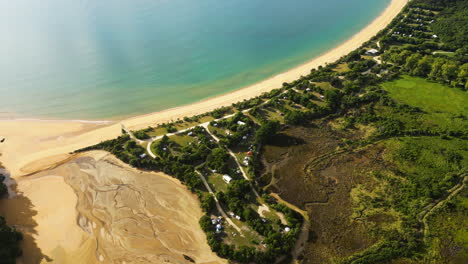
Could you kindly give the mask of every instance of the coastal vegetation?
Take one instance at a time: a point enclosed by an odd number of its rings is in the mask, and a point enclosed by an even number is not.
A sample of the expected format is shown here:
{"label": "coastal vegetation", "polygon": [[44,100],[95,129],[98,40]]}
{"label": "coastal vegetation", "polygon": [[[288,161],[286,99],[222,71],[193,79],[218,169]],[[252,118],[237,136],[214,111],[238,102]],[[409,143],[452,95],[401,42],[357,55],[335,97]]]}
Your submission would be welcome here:
{"label": "coastal vegetation", "polygon": [[[12,227],[8,226],[4,217],[0,215],[0,264],[12,264],[16,263],[16,258],[22,255],[22,251],[20,245],[22,238],[22,234]],[[0,173],[0,199],[5,199],[8,195],[8,191],[7,187],[4,182],[6,177]],[[1,169],[1,163],[0,166]]]}
{"label": "coastal vegetation", "polygon": [[[200,225],[207,235],[208,243],[219,256],[241,263],[260,263],[289,262],[293,256],[303,263],[343,263],[356,264],[389,263],[459,263],[466,258],[466,183],[468,162],[468,75],[466,2],[454,0],[413,0],[388,27],[360,48],[334,63],[311,70],[310,74],[257,97],[217,109],[209,113],[138,131],[81,150],[102,149],[110,152],[123,161],[139,169],[162,171],[177,178],[199,197],[205,214],[200,220]],[[309,239],[302,240],[302,252],[296,245],[302,235]]]}

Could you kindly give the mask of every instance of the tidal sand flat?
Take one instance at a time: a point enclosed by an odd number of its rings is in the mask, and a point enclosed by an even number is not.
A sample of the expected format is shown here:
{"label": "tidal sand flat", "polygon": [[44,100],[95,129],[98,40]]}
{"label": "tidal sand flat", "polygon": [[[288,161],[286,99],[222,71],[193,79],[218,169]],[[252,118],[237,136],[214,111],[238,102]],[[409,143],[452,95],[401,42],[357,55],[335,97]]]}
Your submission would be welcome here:
{"label": "tidal sand flat", "polygon": [[[81,155],[52,169],[47,170],[19,179],[17,188],[18,196],[3,202],[2,207],[8,217],[8,222],[16,226],[27,234],[25,252],[20,263],[76,263],[77,258],[82,263],[193,263],[226,263],[210,251],[205,236],[197,223],[202,214],[197,198],[176,180],[163,174],[141,172],[129,167],[105,152],[96,151]],[[26,218],[24,212],[33,210],[31,219]]]}

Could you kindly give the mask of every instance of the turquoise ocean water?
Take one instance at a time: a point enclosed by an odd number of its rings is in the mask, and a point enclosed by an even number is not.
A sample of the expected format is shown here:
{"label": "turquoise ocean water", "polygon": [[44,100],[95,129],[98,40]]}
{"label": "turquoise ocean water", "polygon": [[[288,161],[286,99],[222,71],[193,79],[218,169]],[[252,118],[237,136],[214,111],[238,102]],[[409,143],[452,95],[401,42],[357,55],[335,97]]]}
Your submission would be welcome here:
{"label": "turquoise ocean water", "polygon": [[25,117],[79,119],[106,119],[152,112],[197,101],[237,89],[277,74],[305,62],[338,45],[366,26],[384,10],[390,0],[207,0],[16,0],[12,1],[0,0],[0,117]]}

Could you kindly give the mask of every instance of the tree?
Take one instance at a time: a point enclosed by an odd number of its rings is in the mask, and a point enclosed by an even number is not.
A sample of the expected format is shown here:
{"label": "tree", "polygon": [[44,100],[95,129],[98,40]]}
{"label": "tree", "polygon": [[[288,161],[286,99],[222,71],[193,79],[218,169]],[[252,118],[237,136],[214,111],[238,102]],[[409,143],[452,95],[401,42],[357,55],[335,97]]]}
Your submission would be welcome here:
{"label": "tree", "polygon": [[405,63],[408,57],[412,55],[414,53],[408,50],[405,50],[401,52],[399,51],[395,52],[391,57],[391,61],[399,65],[401,65]]}
{"label": "tree", "polygon": [[134,134],[135,137],[142,140],[149,139],[150,137],[146,132],[145,130],[138,130],[140,131],[136,131]]}
{"label": "tree", "polygon": [[336,109],[339,105],[341,101],[342,95],[342,94],[340,91],[336,90],[327,90],[324,95],[327,103],[332,109]]}
{"label": "tree", "polygon": [[290,111],[285,114],[285,122],[288,124],[297,125],[302,123],[306,120],[307,116],[308,115],[304,112],[296,110],[292,110],[294,111]]}
{"label": "tree", "polygon": [[468,63],[464,63],[459,69],[458,76],[458,82],[464,84],[468,84]]}
{"label": "tree", "polygon": [[4,183],[5,177],[4,175],[0,174],[0,198],[1,198],[5,197],[8,193],[8,191],[7,187]]}
{"label": "tree", "polygon": [[260,143],[265,143],[269,141],[279,130],[280,129],[280,125],[278,121],[273,121],[269,120],[264,123],[256,132],[255,137],[256,141]]}
{"label": "tree", "polygon": [[426,55],[421,59],[418,62],[412,72],[412,74],[418,76],[422,77],[426,77],[431,71],[432,58],[431,57]]}
{"label": "tree", "polygon": [[226,173],[228,169],[227,164],[227,162],[230,156],[228,152],[223,148],[216,148],[212,150],[212,152],[208,155],[207,160],[207,166],[211,168],[216,170],[221,173]]}
{"label": "tree", "polygon": [[433,80],[442,80],[442,66],[445,64],[446,60],[442,58],[436,58],[432,64],[431,70],[429,74],[428,75],[429,78]]}
{"label": "tree", "polygon": [[209,212],[213,209],[215,205],[215,201],[213,196],[211,194],[207,194],[205,195],[204,195],[201,202],[201,206],[204,212]]}
{"label": "tree", "polygon": [[409,72],[413,72],[412,71],[416,66],[420,59],[421,59],[422,55],[418,53],[412,55],[407,58],[404,66],[405,70]]}
{"label": "tree", "polygon": [[[22,254],[20,245],[19,244],[22,239],[22,234],[14,229],[7,225],[5,219],[0,215],[0,263],[5,264],[12,264],[16,263],[16,258]],[[7,195],[7,187],[3,182],[6,177],[0,174],[0,199]]]}
{"label": "tree", "polygon": [[442,68],[442,75],[445,81],[449,82],[453,80],[457,77],[458,73],[458,68],[456,64],[452,62],[449,61],[443,65]]}

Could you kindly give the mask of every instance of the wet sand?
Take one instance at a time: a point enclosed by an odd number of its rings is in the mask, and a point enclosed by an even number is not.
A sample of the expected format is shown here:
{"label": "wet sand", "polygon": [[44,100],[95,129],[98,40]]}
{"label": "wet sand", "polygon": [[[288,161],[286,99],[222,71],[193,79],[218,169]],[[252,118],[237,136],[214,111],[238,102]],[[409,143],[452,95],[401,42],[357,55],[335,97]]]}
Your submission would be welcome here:
{"label": "wet sand", "polygon": [[[198,221],[202,214],[197,198],[178,181],[164,174],[142,172],[127,166],[106,152],[94,151],[76,157],[58,167],[18,179],[17,186],[18,196],[1,202],[2,211],[8,211],[7,220],[28,235],[25,244],[25,253],[19,263],[77,263],[77,258],[82,263],[191,263],[189,258],[198,263],[227,263],[212,253],[207,243],[205,235],[198,225]],[[40,244],[40,251],[34,248]],[[23,213],[29,210],[28,214]]]}

